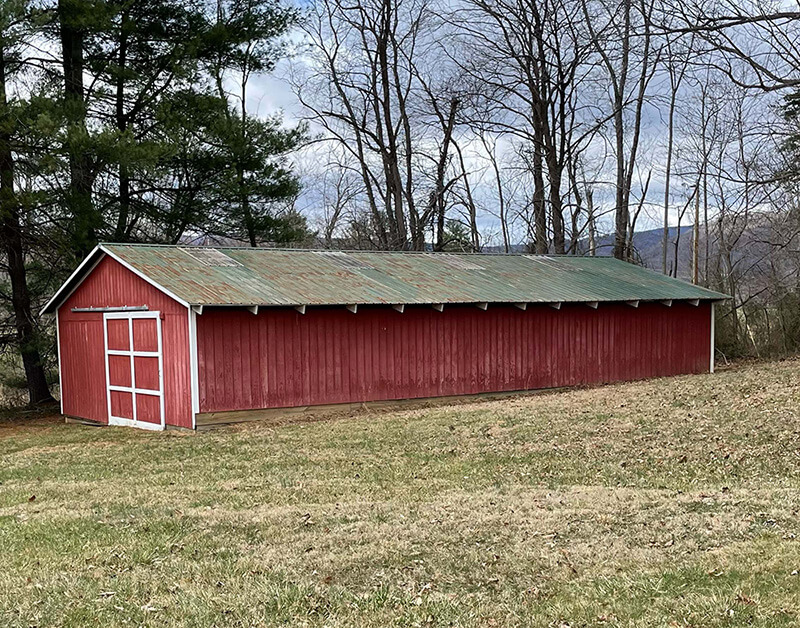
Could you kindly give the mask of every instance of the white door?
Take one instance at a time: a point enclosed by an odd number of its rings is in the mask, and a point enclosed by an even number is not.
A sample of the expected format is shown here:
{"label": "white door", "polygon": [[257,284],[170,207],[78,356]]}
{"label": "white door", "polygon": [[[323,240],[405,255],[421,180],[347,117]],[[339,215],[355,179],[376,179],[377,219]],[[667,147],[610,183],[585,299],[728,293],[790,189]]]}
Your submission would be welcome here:
{"label": "white door", "polygon": [[160,312],[104,312],[105,368],[109,425],[131,426],[151,430],[163,430],[165,426],[163,383],[163,358],[161,320]]}

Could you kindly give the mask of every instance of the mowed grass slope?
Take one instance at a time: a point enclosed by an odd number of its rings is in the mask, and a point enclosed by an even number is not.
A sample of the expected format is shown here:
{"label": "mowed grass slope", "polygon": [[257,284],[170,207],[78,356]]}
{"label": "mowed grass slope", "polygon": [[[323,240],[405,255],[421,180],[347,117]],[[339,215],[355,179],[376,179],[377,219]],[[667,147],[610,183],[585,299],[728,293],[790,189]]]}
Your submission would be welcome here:
{"label": "mowed grass slope", "polygon": [[52,422],[0,426],[0,626],[563,626],[797,626],[800,618],[800,361],[742,366],[710,376],[681,377],[478,404],[391,413],[367,413],[331,421],[270,427],[256,424],[201,434],[151,433],[120,428],[98,429]]}

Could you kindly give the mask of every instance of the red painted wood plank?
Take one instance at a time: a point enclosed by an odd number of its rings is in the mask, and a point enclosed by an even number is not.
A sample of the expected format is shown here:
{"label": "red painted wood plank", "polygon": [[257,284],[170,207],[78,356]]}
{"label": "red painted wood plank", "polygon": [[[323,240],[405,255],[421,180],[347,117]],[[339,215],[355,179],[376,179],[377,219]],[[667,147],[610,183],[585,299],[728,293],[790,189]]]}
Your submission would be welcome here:
{"label": "red painted wood plank", "polygon": [[160,423],[160,401],[158,397],[144,394],[137,394],[136,400],[137,410],[137,420],[152,423]]}
{"label": "red painted wood plank", "polygon": [[[709,305],[695,307],[677,302],[671,309],[659,304],[642,303],[638,309],[622,304],[602,305],[596,310],[580,304],[564,305],[559,311],[546,306],[530,306],[526,312],[510,306],[493,305],[485,312],[473,306],[447,306],[442,314],[430,307],[407,307],[403,315],[387,307],[361,307],[355,315],[342,308],[309,308],[304,316],[290,309],[268,309],[255,316],[244,310],[208,308],[198,319],[201,407],[202,412],[432,396],[575,385],[708,370],[710,319]],[[249,358],[232,369],[227,365],[231,355],[255,354],[259,359]],[[251,382],[244,391],[237,380]]]}
{"label": "red painted wood plank", "polygon": [[[139,351],[149,351],[154,352],[158,351],[157,322],[152,319],[132,319],[132,326],[134,345],[134,350]],[[109,324],[113,322],[124,322],[127,328],[127,321],[109,321]]]}

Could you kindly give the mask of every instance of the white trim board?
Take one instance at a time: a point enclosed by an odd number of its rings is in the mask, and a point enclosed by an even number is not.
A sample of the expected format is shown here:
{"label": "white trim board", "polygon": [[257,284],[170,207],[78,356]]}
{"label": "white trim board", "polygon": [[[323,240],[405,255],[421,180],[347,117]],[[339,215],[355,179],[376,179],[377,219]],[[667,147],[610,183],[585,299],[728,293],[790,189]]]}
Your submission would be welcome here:
{"label": "white trim board", "polygon": [[60,339],[60,328],[58,311],[55,312],[56,326],[57,362],[58,370],[59,394],[60,414],[64,415],[64,396],[62,376],[62,362],[61,358],[62,354],[62,349]]}
{"label": "white trim board", "polygon": [[[106,381],[106,389],[108,426],[128,426],[151,430],[162,430],[166,428],[165,415],[165,404],[163,366],[163,343],[161,317],[161,313],[157,311],[129,312],[108,312],[103,314],[104,354]],[[136,351],[134,347],[133,322],[137,319],[152,319],[156,321],[157,339],[157,352],[147,351]],[[158,372],[159,386],[158,390],[138,388],[136,384],[135,357],[158,357]],[[110,379],[109,355],[130,356],[130,364],[131,386],[111,385]],[[108,345],[108,320],[125,320],[128,324],[128,334],[129,350],[109,350]],[[146,421],[137,421],[137,395],[141,395],[158,397],[159,401],[160,423],[154,423]],[[111,403],[111,391],[131,393],[132,405],[132,418],[117,417],[112,414]]]}
{"label": "white trim board", "polygon": [[109,422],[109,426],[128,427],[132,427],[140,429],[156,431],[163,431],[165,427],[157,423],[151,423],[143,421],[135,421],[128,419],[114,417],[114,423]]}
{"label": "white trim board", "polygon": [[[103,244],[99,244],[89,254],[63,284],[59,288],[53,296],[40,311],[41,316],[53,307],[55,313],[63,304],[80,286],[83,282],[106,255],[113,259],[122,266],[147,283],[185,307],[189,307],[189,303],[156,282],[107,248]],[[72,281],[79,277],[74,286],[69,287]]]}
{"label": "white trim board", "polygon": [[87,256],[60,287],[40,311],[40,315],[44,315],[51,306],[55,303],[54,311],[57,311],[60,306],[70,297],[102,259],[100,255],[85,272],[82,277],[66,294],[62,294],[73,279],[81,273],[84,269],[92,260],[92,258],[102,249],[98,244]]}
{"label": "white trim board", "polygon": [[188,307],[188,324],[189,346],[190,372],[191,408],[192,420],[192,429],[196,429],[196,418],[199,411],[199,372],[198,361],[197,338],[197,313],[193,307]]}
{"label": "white trim board", "polygon": [[715,306],[714,302],[711,302],[710,307],[710,359],[709,372],[714,374],[715,366]]}

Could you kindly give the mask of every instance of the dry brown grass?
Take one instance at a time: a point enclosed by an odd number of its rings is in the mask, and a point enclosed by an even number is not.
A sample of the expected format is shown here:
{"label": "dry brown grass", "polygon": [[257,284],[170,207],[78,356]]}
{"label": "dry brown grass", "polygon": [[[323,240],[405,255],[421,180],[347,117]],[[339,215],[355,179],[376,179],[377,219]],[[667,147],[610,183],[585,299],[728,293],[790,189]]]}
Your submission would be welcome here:
{"label": "dry brown grass", "polygon": [[150,625],[155,626],[428,626],[792,626],[800,624],[800,516],[800,361],[734,367],[713,376],[683,377],[477,404],[347,417],[332,421],[270,427],[255,424],[196,435],[89,428],[42,421],[22,427],[0,427],[0,626]]}

